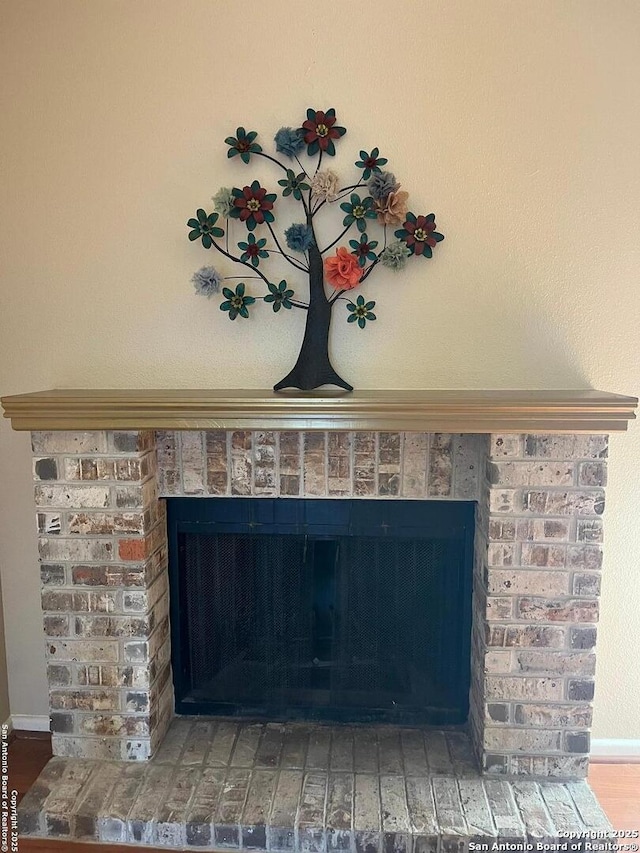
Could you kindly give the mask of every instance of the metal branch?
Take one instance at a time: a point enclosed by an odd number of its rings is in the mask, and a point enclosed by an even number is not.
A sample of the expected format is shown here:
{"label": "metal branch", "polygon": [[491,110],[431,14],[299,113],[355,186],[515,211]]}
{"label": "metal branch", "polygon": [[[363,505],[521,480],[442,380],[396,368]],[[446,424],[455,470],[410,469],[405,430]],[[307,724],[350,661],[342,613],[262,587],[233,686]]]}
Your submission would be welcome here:
{"label": "metal branch", "polygon": [[264,280],[267,285],[270,283],[266,276],[257,268],[251,264],[240,259],[241,258],[236,257],[227,251],[212,239],[212,245],[225,256],[234,262],[245,266]]}
{"label": "metal branch", "polygon": [[[308,310],[308,306],[306,303],[302,303],[294,300],[289,300],[293,308],[298,308],[302,310]],[[269,294],[267,294],[264,296],[254,297],[258,300],[266,301],[266,299]]]}
{"label": "metal branch", "polygon": [[290,256],[284,252],[279,242],[271,223],[267,222],[267,225],[278,248],[280,252],[290,264],[299,270],[304,272],[308,272],[308,269],[303,266],[296,261]]}
{"label": "metal branch", "polygon": [[337,292],[336,292],[334,296],[330,299],[329,300],[329,304],[332,305],[340,299],[342,298],[342,294],[346,292],[345,290],[341,290]]}
{"label": "metal branch", "polygon": [[322,200],[314,209],[314,214],[326,203],[332,204],[346,197],[351,192],[357,188],[364,185],[361,179],[357,184],[341,188],[338,190],[338,194],[335,198],[330,201],[326,199]]}
{"label": "metal branch", "polygon": [[341,234],[329,245],[325,249],[321,250],[321,254],[323,254],[333,247],[336,243],[340,241],[344,235],[348,232],[351,227],[352,223],[347,226]]}
{"label": "metal branch", "polygon": [[256,156],[261,156],[273,162],[286,172],[288,171],[288,167],[276,158],[262,151],[263,152],[255,152]]}
{"label": "metal branch", "polygon": [[295,159],[297,162],[305,177],[309,178],[309,176],[307,172],[297,155],[295,155]]}
{"label": "metal branch", "polygon": [[[239,263],[249,268],[252,272],[257,273],[257,276],[234,276],[224,277],[227,278],[253,278],[260,277],[268,286],[270,283],[268,279],[259,269],[254,267],[250,264],[232,255],[212,240],[212,245],[219,251],[235,263]],[[290,300],[294,307],[304,310],[308,310],[308,304]],[[258,299],[262,299],[265,297],[255,297]]]}
{"label": "metal branch", "polygon": [[[271,254],[278,254],[286,258],[289,256],[285,255],[282,251],[270,247],[266,250]],[[308,273],[309,269],[306,267],[301,266],[300,269],[303,271]]]}
{"label": "metal branch", "polygon": [[344,198],[348,195],[354,190],[364,185],[364,183],[361,178],[357,184],[341,188],[338,191],[338,196],[334,199],[332,199],[330,203],[334,203]]}
{"label": "metal branch", "polygon": [[364,274],[360,279],[360,283],[363,283],[371,273],[375,267],[379,263],[381,252],[367,269]]}

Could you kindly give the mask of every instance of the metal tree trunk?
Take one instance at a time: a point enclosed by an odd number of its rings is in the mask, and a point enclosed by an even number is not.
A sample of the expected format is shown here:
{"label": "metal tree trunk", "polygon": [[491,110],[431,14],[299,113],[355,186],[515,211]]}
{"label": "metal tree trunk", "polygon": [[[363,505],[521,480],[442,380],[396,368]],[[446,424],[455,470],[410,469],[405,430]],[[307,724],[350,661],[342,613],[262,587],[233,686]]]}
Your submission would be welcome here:
{"label": "metal tree trunk", "polygon": [[[304,336],[297,362],[288,375],[273,387],[276,391],[288,388],[297,388],[301,390],[311,390],[326,385],[334,385],[351,392],[354,388],[340,377],[331,365],[329,354],[329,332],[331,320],[332,305],[327,298],[324,288],[322,256],[315,242],[308,251],[309,263],[309,303]],[[308,227],[313,228],[311,218],[307,217]]]}

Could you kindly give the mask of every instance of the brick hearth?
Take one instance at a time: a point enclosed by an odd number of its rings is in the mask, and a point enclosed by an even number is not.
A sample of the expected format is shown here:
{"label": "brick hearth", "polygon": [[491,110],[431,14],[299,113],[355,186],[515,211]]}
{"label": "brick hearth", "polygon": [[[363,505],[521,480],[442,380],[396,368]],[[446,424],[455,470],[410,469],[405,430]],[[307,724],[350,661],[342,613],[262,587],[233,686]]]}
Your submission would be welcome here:
{"label": "brick hearth", "polygon": [[468,738],[462,733],[408,728],[239,723],[233,720],[193,721],[175,720],[157,754],[150,762],[132,763],[53,758],[20,805],[19,821],[21,835],[205,850],[238,849],[268,850],[274,853],[349,851],[361,853],[461,853],[469,842],[563,842],[567,834],[609,830],[610,826],[586,782],[503,781],[479,776]]}
{"label": "brick hearth", "polygon": [[579,779],[587,774],[599,592],[607,439],[601,435],[465,435],[387,432],[169,430],[156,433],[145,431],[34,432],[32,436],[53,743],[56,756],[109,759],[146,759],[157,751],[173,715],[169,641],[166,535],[163,495],[356,497],[469,500],[478,501],[475,549],[470,732],[481,766],[486,773]]}

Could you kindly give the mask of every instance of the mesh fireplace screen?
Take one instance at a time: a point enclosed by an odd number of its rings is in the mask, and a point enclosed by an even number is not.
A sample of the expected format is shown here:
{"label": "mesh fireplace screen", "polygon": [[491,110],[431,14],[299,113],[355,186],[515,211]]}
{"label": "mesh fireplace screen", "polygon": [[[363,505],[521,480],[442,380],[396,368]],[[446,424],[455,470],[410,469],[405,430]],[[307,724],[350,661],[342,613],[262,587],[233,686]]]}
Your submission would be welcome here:
{"label": "mesh fireplace screen", "polygon": [[469,683],[471,567],[474,504],[434,502],[328,501],[249,499],[169,500],[173,658],[178,713],[215,713],[360,721],[456,723],[466,720]]}

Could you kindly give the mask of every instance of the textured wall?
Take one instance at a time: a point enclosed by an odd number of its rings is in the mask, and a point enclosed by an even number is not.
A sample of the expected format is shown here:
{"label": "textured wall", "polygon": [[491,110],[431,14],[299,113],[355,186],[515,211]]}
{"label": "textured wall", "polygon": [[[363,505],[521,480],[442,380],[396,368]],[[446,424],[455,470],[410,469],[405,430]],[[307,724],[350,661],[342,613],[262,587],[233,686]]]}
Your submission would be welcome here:
{"label": "textured wall", "polygon": [[[10,712],[10,707],[8,687],[8,676],[6,658],[6,647],[4,627],[4,619],[3,612],[0,612],[0,720],[3,724],[9,718]],[[0,589],[0,608],[2,598]]]}
{"label": "textured wall", "polygon": [[[80,0],[5,0],[0,7],[0,103],[4,129],[0,146],[5,181],[2,195],[0,389],[5,394],[56,386],[265,387],[292,367],[304,318],[272,315],[261,305],[254,320],[229,323],[213,304],[193,297],[189,277],[211,255],[186,241],[185,220],[222,185],[237,184],[254,175],[274,185],[274,173],[227,162],[223,140],[239,123],[262,130],[264,144],[281,124],[297,124],[307,106],[334,106],[348,128],[334,166],[345,175],[360,149],[381,146],[419,212],[435,211],[446,238],[432,261],[415,260],[405,276],[372,275],[365,294],[377,300],[378,321],[364,332],[337,322],[332,334],[336,369],[359,387],[596,387],[633,394],[640,388],[637,207],[640,191],[640,160],[637,156],[640,8],[634,0],[544,0],[534,5],[508,0],[370,3],[329,0],[312,12],[293,1],[247,6],[200,0],[87,3]],[[618,675],[640,644],[640,577],[637,571],[640,432],[634,427],[629,435],[612,437],[595,733],[599,737],[640,738],[640,671],[634,666],[621,686]],[[2,427],[0,541],[12,713],[47,713],[27,435],[14,433]]]}

